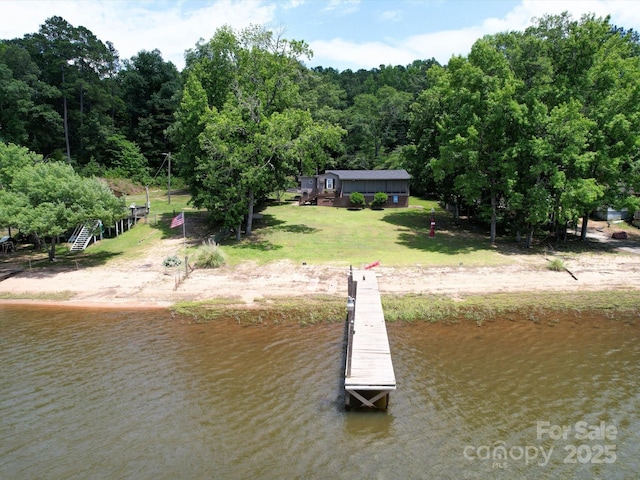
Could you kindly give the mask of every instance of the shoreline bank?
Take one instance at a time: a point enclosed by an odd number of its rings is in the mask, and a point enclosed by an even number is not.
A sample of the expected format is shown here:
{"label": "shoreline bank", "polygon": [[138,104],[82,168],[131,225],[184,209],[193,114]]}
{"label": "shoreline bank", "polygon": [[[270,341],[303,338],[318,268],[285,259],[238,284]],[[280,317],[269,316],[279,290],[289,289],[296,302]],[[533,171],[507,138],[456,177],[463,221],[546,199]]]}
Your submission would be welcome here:
{"label": "shoreline bank", "polygon": [[[575,292],[558,292],[548,291],[476,294],[467,294],[453,298],[445,295],[423,293],[395,294],[382,294],[382,300],[386,321],[391,323],[400,322],[412,323],[451,324],[468,322],[481,326],[498,318],[523,319],[536,323],[545,323],[555,316],[571,316],[577,319],[598,315],[613,319],[623,319],[627,323],[640,317],[640,289],[610,289]],[[35,309],[66,309],[96,311],[162,311],[183,319],[188,323],[208,323],[223,319],[231,320],[240,325],[267,325],[290,324],[309,325],[343,322],[345,317],[346,297],[338,296],[316,295],[303,298],[297,296],[267,297],[251,304],[239,303],[230,298],[226,300],[218,298],[170,304],[121,302],[88,302],[33,299],[0,299],[0,307]]]}
{"label": "shoreline bank", "polygon": [[[176,283],[178,271],[164,269],[159,259],[164,252],[153,251],[149,256],[96,266],[50,266],[23,270],[0,281],[0,304],[109,309],[169,309],[185,303],[206,301],[211,304],[233,305],[234,309],[262,309],[280,299],[282,303],[296,301],[300,304],[323,297],[331,297],[343,302],[347,295],[347,277],[350,266],[342,264],[300,264],[285,260],[260,265],[253,262],[207,270],[196,269]],[[589,305],[591,292],[596,292],[600,303],[606,303],[608,292],[628,292],[622,296],[640,296],[640,254],[612,250],[607,252],[559,253],[554,257],[562,260],[568,271],[553,271],[548,268],[550,255],[511,251],[503,253],[504,263],[496,266],[471,266],[460,263],[447,266],[414,265],[401,267],[380,265],[370,271],[378,277],[380,291],[384,298],[408,296],[433,296],[455,304],[468,303],[468,297],[484,297],[495,303],[499,295],[523,298],[537,296],[543,305],[549,302],[543,294],[565,295],[564,308],[573,309],[571,297],[583,299],[579,302]],[[610,304],[605,308],[615,308],[620,299],[611,294]]]}

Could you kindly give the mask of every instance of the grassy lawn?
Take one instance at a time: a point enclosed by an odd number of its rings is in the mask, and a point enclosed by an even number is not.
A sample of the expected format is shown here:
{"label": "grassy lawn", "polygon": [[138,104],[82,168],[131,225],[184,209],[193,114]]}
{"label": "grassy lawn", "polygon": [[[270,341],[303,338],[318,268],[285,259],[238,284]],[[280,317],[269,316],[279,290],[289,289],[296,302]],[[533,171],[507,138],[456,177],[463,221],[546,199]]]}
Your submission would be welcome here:
{"label": "grassy lawn", "polygon": [[[508,263],[506,259],[489,246],[488,238],[459,229],[451,225],[450,214],[441,210],[437,203],[411,198],[411,208],[376,210],[367,209],[356,211],[340,208],[309,206],[302,207],[293,202],[270,206],[261,212],[264,217],[256,222],[252,238],[236,244],[234,239],[229,239],[222,246],[232,264],[247,260],[263,263],[284,259],[311,264],[328,263],[359,266],[376,261],[388,266],[435,265],[491,265]],[[429,237],[431,208],[435,208],[436,226],[435,238]]]}
{"label": "grassy lawn", "polygon": [[[236,265],[244,261],[254,261],[260,264],[289,259],[296,263],[350,265],[357,267],[378,261],[387,266],[409,266],[458,265],[479,266],[509,263],[508,257],[499,254],[499,249],[491,248],[486,234],[454,226],[449,213],[444,211],[433,201],[411,198],[410,208],[377,210],[366,209],[357,211],[340,208],[309,206],[299,207],[296,202],[273,203],[260,212],[264,218],[255,221],[253,235],[237,243],[233,234],[223,242],[222,248],[229,264]],[[217,233],[219,229],[207,224],[207,212],[199,211],[188,204],[190,197],[186,192],[172,191],[170,204],[165,190],[150,191],[151,212],[147,219],[116,238],[106,238],[80,253],[69,253],[67,244],[60,245],[57,252],[58,265],[78,263],[85,266],[106,264],[113,261],[126,261],[146,254],[163,239],[182,238],[182,228],[169,228],[170,220],[181,211],[185,211],[187,226],[187,239],[193,249],[206,237]],[[128,195],[125,199],[126,205],[147,203],[145,192],[135,195]],[[28,258],[46,266],[46,253],[29,250]],[[436,233],[434,238],[429,237],[431,208],[435,209]]]}
{"label": "grassy lawn", "polygon": [[[295,202],[272,203],[261,211],[262,218],[254,222],[253,235],[237,243],[233,234],[223,242],[221,248],[231,266],[246,261],[254,261],[261,264],[287,259],[295,263],[349,265],[359,267],[377,261],[386,266],[482,266],[503,265],[511,262],[509,254],[516,251],[523,253],[510,238],[499,238],[496,246],[490,246],[487,232],[463,222],[461,226],[454,226],[451,213],[442,210],[436,202],[411,197],[409,208],[377,210],[365,209],[357,211],[340,208],[309,206],[300,206]],[[172,191],[170,204],[165,190],[150,191],[151,212],[147,219],[116,238],[109,238],[92,245],[84,252],[69,254],[67,244],[60,245],[58,252],[58,265],[67,263],[85,266],[106,264],[113,261],[125,261],[148,254],[161,240],[182,238],[182,228],[169,228],[170,221],[178,213],[184,210],[186,217],[187,242],[190,246],[190,256],[203,239],[217,233],[220,228],[207,224],[207,211],[200,211],[189,205],[190,196],[185,191]],[[46,253],[28,249],[21,261],[38,262],[41,267],[46,265]],[[125,200],[127,205],[147,203],[145,192],[137,195],[128,195]],[[436,224],[435,237],[429,235],[432,208],[434,212]],[[535,248],[530,253],[540,253]]]}
{"label": "grassy lawn", "polygon": [[[135,258],[148,253],[149,249],[156,243],[163,239],[175,237],[182,237],[182,229],[178,228],[174,229],[170,228],[171,219],[181,211],[189,212],[195,210],[187,204],[191,196],[181,192],[172,192],[170,204],[165,190],[159,191],[150,191],[151,212],[146,220],[138,223],[134,228],[115,238],[110,238],[90,246],[86,252],[91,255],[99,254],[116,257],[126,252],[127,258]],[[126,204],[144,205],[146,201],[146,193],[135,195],[128,195],[125,200]]]}

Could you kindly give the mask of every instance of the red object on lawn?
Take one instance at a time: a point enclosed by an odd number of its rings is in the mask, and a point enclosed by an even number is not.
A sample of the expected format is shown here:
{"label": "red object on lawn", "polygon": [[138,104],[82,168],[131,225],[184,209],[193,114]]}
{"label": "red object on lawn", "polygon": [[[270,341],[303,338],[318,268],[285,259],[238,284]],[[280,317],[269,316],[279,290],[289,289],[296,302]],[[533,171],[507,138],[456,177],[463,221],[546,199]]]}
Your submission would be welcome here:
{"label": "red object on lawn", "polygon": [[380,261],[376,261],[366,266],[365,269],[366,270],[370,269],[379,265],[380,265]]}

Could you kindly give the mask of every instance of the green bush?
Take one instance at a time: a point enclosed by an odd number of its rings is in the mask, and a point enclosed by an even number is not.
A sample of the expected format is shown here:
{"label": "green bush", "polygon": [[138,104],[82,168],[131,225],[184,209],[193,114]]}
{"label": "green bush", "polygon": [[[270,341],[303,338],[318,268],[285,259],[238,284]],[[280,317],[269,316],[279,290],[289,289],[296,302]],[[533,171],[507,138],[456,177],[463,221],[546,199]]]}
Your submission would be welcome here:
{"label": "green bush", "polygon": [[551,260],[549,264],[548,263],[548,268],[553,271],[563,271],[565,268],[564,261],[558,258],[554,258],[556,259]]}
{"label": "green bush", "polygon": [[164,266],[169,268],[172,267],[176,267],[180,266],[182,262],[180,258],[176,255],[166,257],[163,263]]}
{"label": "green bush", "polygon": [[354,192],[350,194],[350,202],[353,207],[358,208],[363,208],[365,203],[365,199],[363,194],[359,192]]}
{"label": "green bush", "polygon": [[387,194],[386,194],[382,192],[377,192],[374,196],[371,206],[372,209],[382,209],[383,207],[386,203],[388,198]]}
{"label": "green bush", "polygon": [[222,251],[213,243],[206,243],[198,248],[194,261],[194,266],[198,268],[216,268],[220,267],[226,263],[226,259]]}

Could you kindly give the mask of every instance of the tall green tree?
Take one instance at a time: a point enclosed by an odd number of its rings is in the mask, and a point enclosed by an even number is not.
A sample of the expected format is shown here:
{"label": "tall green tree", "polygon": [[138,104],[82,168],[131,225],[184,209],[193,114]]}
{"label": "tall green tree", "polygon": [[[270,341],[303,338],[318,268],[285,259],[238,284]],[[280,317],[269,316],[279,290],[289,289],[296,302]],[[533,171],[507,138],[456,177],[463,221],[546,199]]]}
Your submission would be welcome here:
{"label": "tall green tree", "polygon": [[524,32],[511,32],[484,38],[475,43],[468,58],[453,57],[446,68],[431,68],[428,76],[432,81],[413,106],[410,136],[415,145],[406,149],[406,160],[414,177],[425,184],[431,173],[440,193],[448,199],[462,198],[469,204],[479,206],[479,215],[491,216],[492,238],[499,211],[503,223],[514,230],[526,232],[528,247],[534,230],[553,223],[558,238],[565,236],[568,225],[575,225],[582,217],[582,235],[584,239],[589,213],[601,206],[629,206],[636,209],[637,198],[631,194],[638,184],[639,158],[639,85],[637,43],[634,36],[610,25],[608,20],[587,16],[578,21],[564,15],[546,16]]}
{"label": "tall green tree", "polygon": [[[299,89],[300,59],[311,55],[305,42],[288,40],[260,27],[251,27],[236,34],[227,28],[221,29],[209,44],[212,49],[205,57],[201,67],[196,61],[191,62],[175,130],[178,142],[194,155],[179,154],[181,172],[187,174],[195,205],[207,208],[214,219],[222,221],[225,226],[235,228],[239,239],[242,219],[246,218],[246,234],[251,235],[254,206],[270,193],[282,187],[288,175],[295,175],[303,156],[312,156],[310,147],[303,151],[306,139],[312,138],[317,141],[313,148],[335,145],[335,138],[341,134],[340,128],[327,125],[319,129],[309,114],[295,107],[299,104]],[[211,75],[201,74],[210,64],[210,58],[215,59],[214,65],[222,65],[230,80],[226,91],[217,83],[211,85]],[[195,146],[188,136],[199,131],[199,146]],[[216,106],[224,92],[225,99],[221,107]]]}
{"label": "tall green tree", "polygon": [[26,146],[35,151],[44,151],[49,144],[62,133],[62,121],[58,113],[52,108],[51,103],[58,95],[58,91],[40,80],[40,70],[26,50],[10,41],[0,41],[0,140]]}
{"label": "tall green tree", "polygon": [[[638,160],[637,149],[638,130],[636,120],[639,108],[637,102],[638,80],[637,75],[639,60],[637,46],[634,36],[612,26],[607,18],[597,18],[593,15],[585,15],[579,21],[566,14],[542,17],[537,24],[525,31],[524,36],[539,41],[543,51],[553,67],[552,86],[542,99],[550,112],[557,108],[563,109],[578,104],[580,111],[570,117],[579,123],[574,127],[582,131],[581,123],[588,123],[590,127],[577,162],[562,171],[567,175],[568,188],[563,196],[572,198],[572,207],[565,206],[565,211],[570,211],[582,218],[582,239],[586,237],[589,214],[598,207],[622,205],[630,199],[629,190],[625,185],[629,178],[621,173],[634,171],[633,164]],[[555,151],[561,151],[567,145],[561,142]]]}
{"label": "tall green tree", "polygon": [[110,43],[105,44],[85,27],[75,27],[61,17],[55,16],[46,20],[37,33],[26,35],[23,39],[15,40],[15,44],[25,48],[40,70],[40,79],[58,91],[57,100],[51,103],[62,119],[63,138],[56,139],[56,143],[46,146],[46,154],[51,153],[58,149],[63,150],[68,162],[74,160],[81,165],[87,163],[101,142],[113,133],[113,108],[115,99],[113,93],[112,82],[117,66],[117,53]]}
{"label": "tall green tree", "polygon": [[166,135],[166,131],[174,121],[173,115],[179,103],[179,94],[182,84],[179,72],[173,63],[164,61],[160,51],[156,49],[152,51],[142,51],[130,59],[123,62],[124,68],[118,72],[117,80],[124,106],[123,132],[129,141],[134,142],[148,161],[151,168],[155,170],[159,167],[163,157],[163,153],[173,151],[173,146]]}
{"label": "tall green tree", "polygon": [[511,187],[517,175],[514,146],[525,110],[515,97],[518,82],[503,55],[488,40],[480,40],[474,44],[468,60],[460,57],[452,58],[446,70],[446,78],[442,78],[443,86],[437,86],[444,95],[444,111],[438,124],[439,157],[431,159],[431,167],[437,177],[453,177],[453,189],[469,204],[475,204],[481,216],[490,221],[490,242],[495,243],[499,212],[511,194]]}

